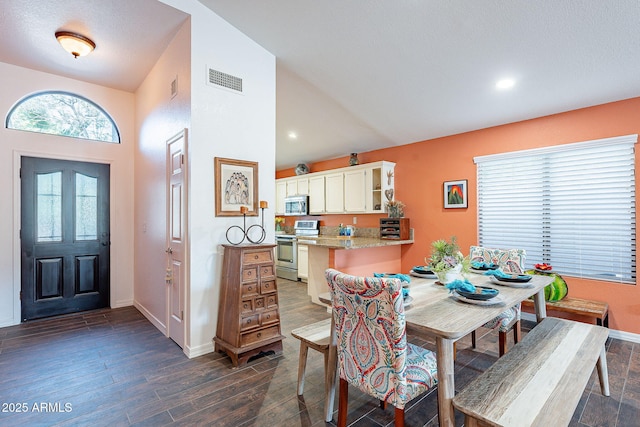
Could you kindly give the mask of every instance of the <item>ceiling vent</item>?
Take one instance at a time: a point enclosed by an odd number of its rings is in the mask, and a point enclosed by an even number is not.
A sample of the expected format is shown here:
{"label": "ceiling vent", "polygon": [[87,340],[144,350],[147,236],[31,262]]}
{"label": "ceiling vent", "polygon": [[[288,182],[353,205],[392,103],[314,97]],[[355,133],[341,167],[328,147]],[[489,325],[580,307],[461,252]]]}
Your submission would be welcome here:
{"label": "ceiling vent", "polygon": [[229,89],[237,93],[243,93],[243,82],[241,78],[207,67],[208,74],[207,79],[208,84],[213,86],[222,88]]}

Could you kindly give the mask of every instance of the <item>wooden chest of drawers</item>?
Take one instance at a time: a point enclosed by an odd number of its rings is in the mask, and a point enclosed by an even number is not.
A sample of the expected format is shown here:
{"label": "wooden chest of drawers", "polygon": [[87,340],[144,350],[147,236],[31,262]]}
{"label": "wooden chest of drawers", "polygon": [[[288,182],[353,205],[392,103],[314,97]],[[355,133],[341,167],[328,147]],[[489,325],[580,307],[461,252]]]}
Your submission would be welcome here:
{"label": "wooden chest of drawers", "polygon": [[246,363],[249,358],[267,351],[282,352],[282,339],[278,303],[273,244],[263,244],[259,245],[224,245],[224,252],[217,329],[214,345],[216,351],[227,352],[235,367]]}

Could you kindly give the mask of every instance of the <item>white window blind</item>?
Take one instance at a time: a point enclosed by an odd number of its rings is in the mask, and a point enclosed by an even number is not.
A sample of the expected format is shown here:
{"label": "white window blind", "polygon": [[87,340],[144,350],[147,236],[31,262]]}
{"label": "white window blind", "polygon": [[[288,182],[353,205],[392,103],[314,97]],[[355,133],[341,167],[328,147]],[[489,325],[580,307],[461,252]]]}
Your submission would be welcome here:
{"label": "white window blind", "polygon": [[634,145],[637,141],[637,135],[620,137],[474,158],[477,168],[479,242],[481,246],[495,248],[521,248],[527,251],[527,267],[544,262],[551,264],[558,273],[579,277],[614,281],[624,283],[635,283],[636,273],[635,166]]}

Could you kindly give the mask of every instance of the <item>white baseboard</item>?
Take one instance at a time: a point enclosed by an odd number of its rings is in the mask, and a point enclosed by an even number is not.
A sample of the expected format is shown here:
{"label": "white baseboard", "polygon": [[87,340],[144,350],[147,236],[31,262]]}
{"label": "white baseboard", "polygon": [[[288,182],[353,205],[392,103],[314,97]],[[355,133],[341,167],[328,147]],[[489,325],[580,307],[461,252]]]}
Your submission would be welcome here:
{"label": "white baseboard", "polygon": [[130,300],[125,300],[117,301],[110,307],[113,308],[119,308],[126,307],[134,305],[134,301],[132,299]]}
{"label": "white baseboard", "polygon": [[204,355],[214,351],[213,341],[193,347],[185,346],[183,351],[188,358],[192,358]]}
{"label": "white baseboard", "polygon": [[0,322],[0,327],[5,327],[12,326],[16,325],[20,323],[19,321],[17,322],[12,318],[7,318],[5,319],[1,319]]}
{"label": "white baseboard", "polygon": [[[640,334],[636,334],[612,329],[609,329],[609,336],[612,338],[635,343],[640,343]],[[524,320],[536,322],[536,318],[535,314],[531,313],[522,312],[522,319]]]}
{"label": "white baseboard", "polygon": [[158,329],[167,337],[167,330],[166,325],[153,315],[142,305],[136,301],[133,301],[133,305]]}

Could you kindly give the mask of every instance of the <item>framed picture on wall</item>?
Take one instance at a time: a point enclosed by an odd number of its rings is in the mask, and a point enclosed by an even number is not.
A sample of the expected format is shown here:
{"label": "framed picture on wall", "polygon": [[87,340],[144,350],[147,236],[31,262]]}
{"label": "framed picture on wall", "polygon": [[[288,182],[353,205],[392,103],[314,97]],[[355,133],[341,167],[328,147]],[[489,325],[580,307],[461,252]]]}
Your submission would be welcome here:
{"label": "framed picture on wall", "polygon": [[467,180],[460,180],[456,181],[444,181],[444,208],[467,208]]}
{"label": "framed picture on wall", "polygon": [[251,216],[258,216],[258,163],[247,161],[215,157],[214,161],[215,183],[215,192],[216,216],[241,216],[244,214]]}

